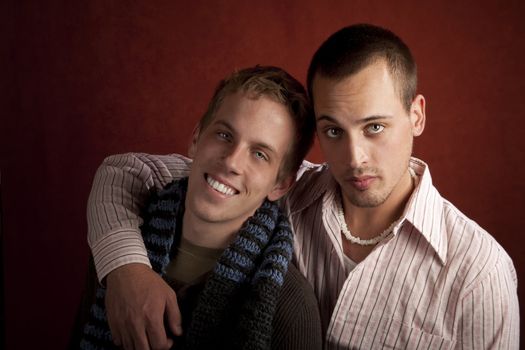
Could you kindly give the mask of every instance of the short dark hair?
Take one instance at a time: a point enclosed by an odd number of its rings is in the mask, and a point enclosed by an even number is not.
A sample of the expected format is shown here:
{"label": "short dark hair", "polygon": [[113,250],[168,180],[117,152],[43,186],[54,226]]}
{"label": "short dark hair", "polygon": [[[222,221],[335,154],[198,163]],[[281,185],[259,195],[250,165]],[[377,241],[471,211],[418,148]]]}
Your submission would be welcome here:
{"label": "short dark hair", "polygon": [[368,24],[357,24],[343,28],[330,36],[320,47],[316,52],[313,57],[308,70],[307,79],[308,92],[313,102],[312,88],[313,80],[317,74],[332,79],[341,80],[359,71],[369,65],[379,60],[384,60],[394,81],[397,92],[406,110],[410,110],[411,103],[416,95],[417,83],[417,68],[413,57],[407,45],[391,31],[380,27]]}
{"label": "short dark hair", "polygon": [[209,104],[206,112],[199,122],[199,127],[203,130],[209,125],[226,96],[240,91],[255,99],[265,96],[283,105],[288,109],[294,124],[294,138],[281,166],[279,173],[279,179],[297,171],[313,143],[315,128],[315,119],[313,110],[305,89],[301,83],[283,69],[272,66],[258,66],[242,69],[234,72],[219,83]]}

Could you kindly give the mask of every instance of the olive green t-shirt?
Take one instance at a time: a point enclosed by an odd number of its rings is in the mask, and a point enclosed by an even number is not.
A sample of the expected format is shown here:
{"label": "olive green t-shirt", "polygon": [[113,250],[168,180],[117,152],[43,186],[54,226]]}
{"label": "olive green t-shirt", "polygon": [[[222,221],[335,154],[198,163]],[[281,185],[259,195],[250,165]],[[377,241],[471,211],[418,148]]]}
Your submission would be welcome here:
{"label": "olive green t-shirt", "polygon": [[179,284],[192,284],[196,281],[201,279],[201,277],[211,271],[225,249],[220,249],[208,248],[195,245],[182,237],[181,238],[180,244],[175,255],[166,268],[166,278],[170,281],[174,282],[175,280]]}

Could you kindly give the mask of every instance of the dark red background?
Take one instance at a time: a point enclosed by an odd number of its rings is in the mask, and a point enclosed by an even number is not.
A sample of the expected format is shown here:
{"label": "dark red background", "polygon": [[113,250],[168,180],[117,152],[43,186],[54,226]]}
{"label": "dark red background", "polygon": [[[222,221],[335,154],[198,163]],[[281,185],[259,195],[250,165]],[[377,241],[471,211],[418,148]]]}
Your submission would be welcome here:
{"label": "dark red background", "polygon": [[[0,167],[2,175],[2,196],[7,349],[65,348],[83,284],[88,255],[85,210],[93,174],[105,155],[133,150],[154,153],[185,152],[192,126],[203,112],[217,81],[233,69],[261,63],[283,66],[303,82],[312,53],[328,35],[345,25],[365,21],[389,27],[407,41],[419,64],[420,90],[427,98],[427,130],[416,142],[415,154],[428,162],[436,185],[444,196],[495,236],[513,258],[520,278],[525,278],[524,230],[525,130],[525,58],[525,7],[523,1],[422,3],[418,1],[328,1],[323,6],[314,1],[192,1],[97,1],[10,1],[0,4],[2,40],[2,106],[0,132]],[[320,162],[321,156],[316,148],[310,158]],[[520,299],[525,302],[525,295],[520,288]]]}

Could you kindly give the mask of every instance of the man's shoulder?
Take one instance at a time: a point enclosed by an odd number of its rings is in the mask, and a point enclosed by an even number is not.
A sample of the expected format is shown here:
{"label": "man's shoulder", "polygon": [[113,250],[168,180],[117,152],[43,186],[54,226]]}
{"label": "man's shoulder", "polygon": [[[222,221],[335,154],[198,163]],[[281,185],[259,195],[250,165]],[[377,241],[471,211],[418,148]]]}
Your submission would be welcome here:
{"label": "man's shoulder", "polygon": [[316,297],[311,286],[291,262],[288,267],[288,271],[285,277],[284,283],[280,292],[273,321],[272,349],[313,349],[317,350],[322,348],[322,336],[320,316]]}
{"label": "man's shoulder", "polygon": [[168,167],[189,167],[192,163],[192,159],[180,154],[174,153],[162,155],[155,155],[143,153],[135,153],[136,156],[142,159],[146,162],[150,162],[161,163]]}
{"label": "man's shoulder", "polygon": [[458,268],[458,273],[463,275],[465,279],[465,291],[476,287],[484,280],[494,274],[503,271],[510,274],[511,278],[516,281],[516,273],[512,260],[503,247],[497,241],[494,237],[476,222],[463,213],[449,201],[445,199],[443,201],[443,221],[445,224],[442,229],[446,235],[448,244],[447,263],[450,269]]}
{"label": "man's shoulder", "polygon": [[315,164],[304,160],[298,172],[297,181],[287,196],[287,200],[290,207],[290,211],[293,212],[299,211],[309,206],[316,201],[328,190],[333,190],[335,187],[335,182],[328,168],[328,164]]}
{"label": "man's shoulder", "polygon": [[474,243],[494,244],[499,245],[493,236],[489,233],[475,221],[470,218],[449,201],[443,197],[443,206],[442,219],[445,224],[444,229],[448,237],[454,237],[461,241],[465,246],[470,246]]}
{"label": "man's shoulder", "polygon": [[282,315],[280,317],[296,317],[301,314],[307,314],[315,316],[318,312],[317,300],[312,287],[306,279],[292,263],[290,263],[284,281],[277,303],[277,313]]}
{"label": "man's shoulder", "polygon": [[175,153],[162,155],[156,155],[144,153],[130,153],[131,156],[135,157],[145,164],[157,177],[172,180],[188,176],[192,163],[192,159],[180,154]]}
{"label": "man's shoulder", "polygon": [[289,289],[292,294],[297,295],[297,293],[300,295],[309,295],[313,296],[315,301],[315,295],[313,294],[313,290],[311,286],[304,276],[303,276],[291,261],[288,266],[288,270],[284,280],[283,289]]}

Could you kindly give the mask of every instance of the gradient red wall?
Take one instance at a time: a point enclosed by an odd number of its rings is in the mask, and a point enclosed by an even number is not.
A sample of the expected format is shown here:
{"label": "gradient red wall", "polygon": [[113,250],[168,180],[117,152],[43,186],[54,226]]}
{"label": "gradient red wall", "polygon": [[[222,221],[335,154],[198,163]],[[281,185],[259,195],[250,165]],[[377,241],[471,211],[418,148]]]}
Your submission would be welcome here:
{"label": "gradient red wall", "polygon": [[[118,152],[185,153],[192,127],[204,110],[217,81],[234,69],[259,63],[283,66],[304,83],[308,63],[315,50],[330,33],[350,23],[370,22],[391,28],[409,44],[419,64],[420,90],[427,98],[427,129],[416,142],[415,154],[428,162],[436,185],[443,195],[495,236],[513,258],[521,281],[525,278],[525,184],[525,116],[524,3],[519,1],[495,2],[437,2],[433,5],[416,1],[331,1],[322,6],[316,1],[192,1],[101,1],[5,2],[1,5],[2,61],[1,95],[3,102],[0,129],[0,162],[4,221],[4,255],[7,349],[65,348],[81,293],[88,254],[85,212],[86,202],[94,172],[105,156]],[[311,153],[311,159],[321,161],[318,149]],[[525,295],[520,287],[520,299],[525,303]]]}

